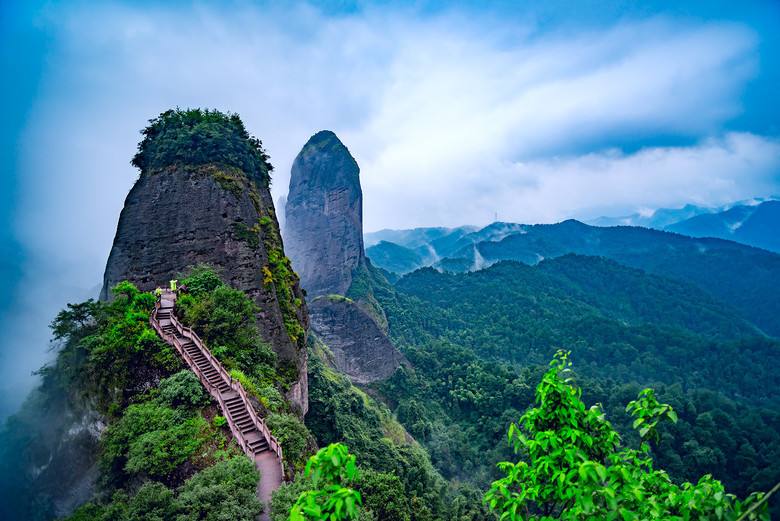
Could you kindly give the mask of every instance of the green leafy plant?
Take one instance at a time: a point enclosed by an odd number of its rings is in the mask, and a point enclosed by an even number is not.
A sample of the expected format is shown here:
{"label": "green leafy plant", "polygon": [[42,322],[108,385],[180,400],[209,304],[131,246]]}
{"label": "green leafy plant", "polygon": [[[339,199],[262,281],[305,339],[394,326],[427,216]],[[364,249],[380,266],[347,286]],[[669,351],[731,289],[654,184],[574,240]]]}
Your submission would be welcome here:
{"label": "green leafy plant", "polygon": [[158,389],[158,399],[172,407],[186,407],[191,408],[203,406],[209,403],[209,398],[197,376],[191,370],[182,370],[165,379],[161,380]]}
{"label": "green leafy plant", "polygon": [[298,282],[298,277],[292,268],[291,261],[285,256],[281,239],[278,232],[278,228],[269,216],[263,216],[258,223],[261,229],[265,248],[268,256],[268,265],[262,268],[264,284],[273,284],[275,289],[280,308],[282,312],[284,324],[291,341],[302,349],[305,347],[305,332],[298,314],[302,303],[301,299],[296,294],[295,287]]}
{"label": "green leafy plant", "polygon": [[573,382],[568,352],[558,351],[536,391],[536,407],[530,409],[508,430],[508,438],[515,451],[525,456],[521,461],[500,463],[499,467],[506,476],[493,482],[484,499],[491,508],[499,513],[502,520],[582,520],[613,519],[625,521],[657,519],[672,520],[769,520],[766,504],[754,509],[745,517],[741,515],[762,500],[763,494],[753,494],[744,503],[726,493],[722,484],[707,474],[696,483],[674,484],[665,471],[653,469],[649,440],[658,438],[655,430],[660,418],[677,419],[671,407],[658,402],[651,391],[644,391],[627,408],[635,417],[643,441],[639,449],[621,447],[620,437],[605,418],[599,406],[586,409],[581,399],[581,391]]}
{"label": "green leafy plant", "polygon": [[311,440],[313,444],[313,437],[304,424],[297,416],[290,414],[281,414],[276,413],[268,415],[265,421],[274,437],[278,440],[282,447],[286,465],[296,469],[302,468],[305,460],[307,446]]}
{"label": "green leafy plant", "polygon": [[[182,285],[186,286],[188,294],[195,298],[199,298],[213,291],[217,288],[225,285],[214,268],[204,263],[202,263],[190,268],[186,276],[180,276]],[[180,296],[179,301],[183,297]]]}
{"label": "green leafy plant", "polygon": [[350,487],[358,480],[358,472],[354,455],[350,455],[345,445],[336,443],[323,448],[310,458],[306,466],[305,475],[311,479],[314,489],[303,492],[291,509],[289,515],[289,521],[328,521],[357,520],[359,515],[359,507],[362,503],[360,492]]}
{"label": "green leafy plant", "polygon": [[164,112],[150,122],[149,126],[142,131],[143,139],[139,144],[137,153],[131,163],[143,172],[156,171],[175,164],[198,165],[219,164],[237,168],[253,178],[261,186],[268,186],[272,167],[268,161],[268,157],[259,140],[249,135],[240,117],[236,114],[228,114],[213,110],[191,109],[177,109]]}
{"label": "green leafy plant", "polygon": [[253,521],[263,508],[256,496],[256,487],[260,476],[252,461],[244,456],[238,456],[218,463],[196,474],[185,482],[179,490],[177,500],[180,515],[176,519],[180,521]]}

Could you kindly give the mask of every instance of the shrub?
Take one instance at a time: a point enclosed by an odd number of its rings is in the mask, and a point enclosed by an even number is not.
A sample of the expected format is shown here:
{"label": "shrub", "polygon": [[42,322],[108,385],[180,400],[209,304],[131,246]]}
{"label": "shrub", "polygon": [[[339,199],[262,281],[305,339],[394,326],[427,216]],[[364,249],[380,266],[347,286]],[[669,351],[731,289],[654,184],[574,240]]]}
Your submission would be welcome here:
{"label": "shrub", "polygon": [[164,479],[177,467],[192,457],[205,441],[204,432],[207,427],[206,421],[200,416],[188,417],[188,413],[181,409],[174,409],[156,402],[145,402],[129,406],[122,417],[108,428],[103,439],[103,452],[101,458],[101,466],[114,485],[121,484],[126,473],[135,474],[140,473],[159,479]]}
{"label": "shrub", "polygon": [[116,492],[106,504],[86,503],[65,520],[73,521],[253,521],[262,510],[262,506],[255,496],[258,474],[251,461],[242,456],[220,462],[194,475],[178,489],[178,495],[161,483],[145,482],[131,499],[125,492]]}
{"label": "shrub", "polygon": [[182,420],[182,414],[171,408],[148,402],[139,404],[133,404],[126,409],[124,415],[117,421],[109,426],[102,439],[103,449],[101,460],[102,466],[107,469],[116,467],[117,462],[121,460],[121,466],[125,465],[123,461],[129,449],[130,443],[142,434],[165,428]]}
{"label": "shrub", "polygon": [[258,396],[258,390],[253,381],[245,374],[241,371],[237,369],[231,369],[229,375],[230,373],[231,378],[239,382],[244,388],[246,392],[254,396]]}
{"label": "shrub", "polygon": [[361,469],[361,479],[357,488],[360,492],[364,502],[364,506],[375,514],[379,520],[409,521],[411,517],[409,501],[405,493],[403,484],[399,478],[393,474]]}
{"label": "shrub", "polygon": [[189,295],[195,298],[199,298],[211,292],[224,284],[214,268],[206,264],[199,264],[196,266],[192,267],[187,275],[182,278],[182,284],[186,285]]}
{"label": "shrub", "polygon": [[177,510],[177,505],[172,491],[161,483],[149,482],[145,482],[140,488],[134,497],[128,502],[126,518],[127,521],[174,521]]}
{"label": "shrub", "polygon": [[163,429],[154,430],[140,435],[130,443],[125,470],[136,473],[142,473],[155,478],[164,478],[168,476],[180,465],[192,457],[202,445],[204,441],[202,433],[207,427],[206,421],[200,416],[196,416],[181,423],[170,425]]}
{"label": "shrub", "polygon": [[283,484],[273,493],[270,505],[270,515],[271,521],[288,521],[290,511],[295,503],[302,493],[312,488],[312,483],[309,477],[299,474],[295,481]]}
{"label": "shrub", "polygon": [[271,432],[281,444],[286,463],[294,468],[299,468],[303,466],[304,458],[307,445],[312,437],[305,425],[296,416],[288,414],[270,414],[265,420]]}
{"label": "shrub", "polygon": [[269,346],[260,340],[260,335],[255,322],[256,304],[242,292],[226,286],[219,286],[210,293],[197,300],[185,313],[185,320],[198,331],[199,335],[208,346],[223,346],[225,350],[226,364],[232,362],[239,368],[245,371],[259,364],[273,365],[275,361],[275,354]]}
{"label": "shrub", "polygon": [[209,403],[209,398],[197,376],[191,370],[183,370],[160,381],[158,388],[158,399],[170,406],[177,407],[195,408],[205,405]]}
{"label": "shrub", "polygon": [[185,482],[180,489],[178,499],[181,513],[176,521],[253,521],[262,511],[262,505],[256,497],[256,487],[260,476],[253,463],[243,455],[220,462],[200,472]]}

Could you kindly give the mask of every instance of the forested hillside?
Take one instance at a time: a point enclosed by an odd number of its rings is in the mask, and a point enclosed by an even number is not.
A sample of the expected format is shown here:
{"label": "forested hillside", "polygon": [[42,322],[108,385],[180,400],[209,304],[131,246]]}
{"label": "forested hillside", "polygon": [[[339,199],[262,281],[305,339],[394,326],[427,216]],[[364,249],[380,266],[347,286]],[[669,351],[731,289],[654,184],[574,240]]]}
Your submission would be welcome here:
{"label": "forested hillside", "polygon": [[774,370],[780,360],[780,343],[761,334],[734,311],[691,285],[658,277],[603,259],[569,255],[531,267],[505,261],[485,270],[466,274],[443,274],[427,268],[401,278],[394,287],[375,292],[387,313],[391,334],[411,362],[415,370],[402,369],[380,388],[403,424],[429,449],[433,463],[448,477],[486,483],[494,476],[494,463],[507,456],[503,439],[507,425],[531,404],[542,367],[559,347],[570,349],[587,403],[600,402],[619,429],[631,439],[630,421],[623,408],[645,385],[655,387],[660,400],[671,403],[680,414],[680,422],[664,427],[656,460],[676,478],[694,479],[707,472],[724,481],[729,490],[744,496],[748,491],[769,489],[780,477],[780,411],[780,379]]}
{"label": "forested hillside", "polygon": [[780,278],[780,255],[719,239],[694,239],[680,235],[642,228],[626,227],[601,228],[591,227],[576,221],[567,221],[554,225],[538,225],[525,228],[527,233],[511,235],[498,242],[480,243],[479,250],[487,261],[511,259],[534,263],[541,259],[559,256],[568,253],[604,256],[626,265],[636,267],[652,273],[693,283],[716,297],[740,310],[743,316],[771,334],[780,334],[780,296],[777,282]]}
{"label": "forested hillside", "polygon": [[[514,225],[510,223],[495,223],[478,231],[465,234],[453,231],[422,245],[418,244],[425,235],[421,233],[414,234],[417,252],[430,250],[434,253],[425,257],[417,256],[403,243],[404,248],[383,244],[367,250],[374,265],[399,275],[412,271],[414,258],[420,259],[416,267],[433,266],[440,270],[459,273],[481,269],[503,260],[512,260],[531,265],[570,253],[608,258],[627,266],[638,268],[650,273],[692,284],[727,305],[739,311],[742,317],[771,335],[780,336],[780,255],[768,251],[721,239],[697,238],[645,228],[624,226],[608,227],[589,226],[578,221],[570,220],[550,225]],[[398,232],[399,241],[408,237]]]}

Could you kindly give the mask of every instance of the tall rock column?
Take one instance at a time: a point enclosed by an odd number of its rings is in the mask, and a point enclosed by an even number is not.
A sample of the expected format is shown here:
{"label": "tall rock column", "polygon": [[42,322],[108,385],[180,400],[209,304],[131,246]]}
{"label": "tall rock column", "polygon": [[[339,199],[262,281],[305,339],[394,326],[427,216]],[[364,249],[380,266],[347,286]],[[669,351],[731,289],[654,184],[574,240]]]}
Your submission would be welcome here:
{"label": "tall rock column", "polygon": [[362,230],[362,193],[360,185],[358,164],[347,149],[332,131],[323,130],[311,137],[297,156],[292,167],[290,186],[286,206],[285,240],[288,254],[296,271],[300,274],[302,284],[310,298],[328,294],[345,294],[351,285],[354,270],[365,261]]}
{"label": "tall rock column", "polygon": [[225,116],[210,111],[167,111],[152,122],[133,162],[142,172],[125,201],[105,271],[101,299],[109,298],[110,288],[122,280],[129,280],[143,290],[150,290],[180,276],[188,267],[203,263],[214,266],[226,282],[249,295],[258,304],[257,322],[264,340],[273,347],[290,380],[286,382],[288,397],[305,413],[308,403],[306,334],[308,315],[298,280],[285,257],[277,220],[269,189],[270,165],[259,141],[249,136],[238,116]]}
{"label": "tall rock column", "polygon": [[384,330],[386,323],[383,312],[372,296],[372,283],[379,275],[365,258],[362,229],[362,194],[357,163],[348,150],[332,131],[320,131],[310,138],[294,161],[286,207],[285,239],[288,253],[308,295],[312,329],[333,353],[332,364],[357,383],[368,383],[389,377],[404,359],[388,338]]}

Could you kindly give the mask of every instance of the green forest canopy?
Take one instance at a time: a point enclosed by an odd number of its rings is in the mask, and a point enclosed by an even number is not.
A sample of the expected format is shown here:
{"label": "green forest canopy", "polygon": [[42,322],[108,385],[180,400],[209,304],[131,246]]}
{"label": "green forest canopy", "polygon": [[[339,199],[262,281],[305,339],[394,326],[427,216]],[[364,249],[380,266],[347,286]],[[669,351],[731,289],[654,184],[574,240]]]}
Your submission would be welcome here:
{"label": "green forest canopy", "polygon": [[260,140],[249,135],[241,119],[237,114],[223,113],[216,110],[200,109],[177,109],[167,110],[151,121],[149,125],[142,131],[143,138],[138,147],[138,151],[131,163],[143,172],[157,171],[175,164],[197,165],[212,164],[222,164],[232,166],[242,170],[257,182],[259,186],[268,186],[272,167]]}

